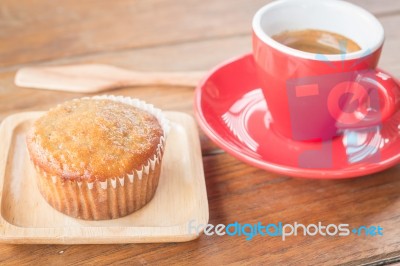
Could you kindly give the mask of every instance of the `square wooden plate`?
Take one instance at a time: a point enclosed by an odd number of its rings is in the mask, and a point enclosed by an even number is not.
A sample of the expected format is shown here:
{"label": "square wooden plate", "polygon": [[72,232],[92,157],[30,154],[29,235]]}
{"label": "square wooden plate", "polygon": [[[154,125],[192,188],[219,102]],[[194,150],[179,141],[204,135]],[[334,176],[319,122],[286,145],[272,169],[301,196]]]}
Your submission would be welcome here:
{"label": "square wooden plate", "polygon": [[72,218],[53,209],[42,197],[36,186],[33,167],[30,162],[25,142],[25,133],[35,119],[40,116],[43,112],[27,112],[12,115],[5,119],[0,127],[0,136],[1,140],[0,153],[0,241],[10,243],[80,244],[167,242],[189,241],[199,236],[194,232],[189,232],[188,223],[197,224],[207,224],[209,215],[201,152],[197,128],[193,118],[186,114],[175,112],[165,112],[166,116],[171,122],[171,130],[168,136],[159,185],[153,199],[142,209],[128,216],[114,220],[96,221],[86,221]]}

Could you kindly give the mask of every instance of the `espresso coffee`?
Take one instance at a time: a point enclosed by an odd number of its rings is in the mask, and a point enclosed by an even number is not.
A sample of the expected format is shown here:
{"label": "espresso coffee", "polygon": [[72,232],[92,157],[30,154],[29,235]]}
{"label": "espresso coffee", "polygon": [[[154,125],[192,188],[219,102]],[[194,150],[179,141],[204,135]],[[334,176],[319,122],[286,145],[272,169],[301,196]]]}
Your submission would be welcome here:
{"label": "espresso coffee", "polygon": [[305,52],[321,54],[337,54],[350,53],[355,52],[361,50],[361,47],[354,41],[342,35],[328,31],[312,29],[304,29],[306,30],[285,31],[276,35],[272,36],[273,39],[284,45],[294,49],[300,50]]}

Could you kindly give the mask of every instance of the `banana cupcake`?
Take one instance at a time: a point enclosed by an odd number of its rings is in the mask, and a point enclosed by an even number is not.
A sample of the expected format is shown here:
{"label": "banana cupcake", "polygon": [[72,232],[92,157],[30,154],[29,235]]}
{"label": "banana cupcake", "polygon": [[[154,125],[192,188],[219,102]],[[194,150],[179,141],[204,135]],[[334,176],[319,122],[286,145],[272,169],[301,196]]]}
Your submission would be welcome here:
{"label": "banana cupcake", "polygon": [[99,220],[119,218],[127,215],[139,209],[151,200],[155,193],[159,179],[166,135],[168,130],[168,123],[160,110],[139,100],[126,97],[105,96],[78,99],[66,102],[50,110],[36,121],[27,135],[27,145],[31,160],[36,168],[38,188],[45,200],[55,209],[67,215],[77,218],[88,220]]}

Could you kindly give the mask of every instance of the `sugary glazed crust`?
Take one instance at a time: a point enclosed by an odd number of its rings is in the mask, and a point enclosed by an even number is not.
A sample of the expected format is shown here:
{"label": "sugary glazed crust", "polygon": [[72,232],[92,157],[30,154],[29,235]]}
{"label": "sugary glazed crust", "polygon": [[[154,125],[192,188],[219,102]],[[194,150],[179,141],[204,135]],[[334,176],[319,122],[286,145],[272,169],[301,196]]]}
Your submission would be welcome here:
{"label": "sugary glazed crust", "polygon": [[148,165],[149,160],[155,159],[159,151],[163,136],[163,130],[156,117],[145,111],[125,103],[106,99],[77,99],[60,105],[48,112],[36,121],[27,136],[27,144],[31,159],[35,165],[50,176],[55,176],[64,181],[84,181],[88,182],[99,181],[104,181],[109,178],[125,176],[135,170],[141,170],[144,165]]}

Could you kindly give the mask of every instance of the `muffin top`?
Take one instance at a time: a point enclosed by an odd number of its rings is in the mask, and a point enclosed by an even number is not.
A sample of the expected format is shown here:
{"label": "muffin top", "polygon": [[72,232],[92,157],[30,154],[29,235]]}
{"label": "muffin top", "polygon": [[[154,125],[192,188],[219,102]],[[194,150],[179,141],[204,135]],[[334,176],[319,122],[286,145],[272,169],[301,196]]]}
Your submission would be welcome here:
{"label": "muffin top", "polygon": [[140,170],[156,152],[160,139],[163,135],[163,131],[156,117],[145,111],[125,103],[104,99],[79,99],[64,103],[49,111],[35,122],[27,137],[27,142],[31,157],[34,163],[50,174],[60,176],[64,179],[93,181],[97,180],[102,181],[108,178],[124,176],[135,169]]}

